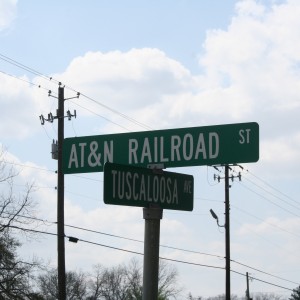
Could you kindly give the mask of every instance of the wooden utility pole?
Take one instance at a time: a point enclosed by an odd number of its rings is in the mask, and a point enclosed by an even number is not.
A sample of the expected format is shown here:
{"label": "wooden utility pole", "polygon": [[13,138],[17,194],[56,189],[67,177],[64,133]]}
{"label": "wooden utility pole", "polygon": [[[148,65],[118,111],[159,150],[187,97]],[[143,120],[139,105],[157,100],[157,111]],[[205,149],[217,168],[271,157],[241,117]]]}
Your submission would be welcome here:
{"label": "wooden utility pole", "polygon": [[226,266],[226,288],[225,292],[226,296],[226,300],[230,300],[231,290],[230,265],[230,215],[229,217],[230,212],[229,197],[229,187],[230,189],[229,180],[229,166],[225,164],[225,246]]}
{"label": "wooden utility pole", "polygon": [[[229,165],[225,165],[225,176],[223,177],[218,176],[214,175],[214,179],[217,179],[219,183],[221,179],[225,179],[225,224],[220,226],[219,222],[218,217],[211,208],[210,211],[214,219],[216,219],[217,223],[219,227],[224,227],[225,229],[225,284],[225,298],[226,300],[230,300],[231,294],[231,287],[230,260],[231,262],[230,255],[230,208],[229,191],[230,187],[229,180],[234,180],[234,178],[239,178],[240,181],[241,179],[241,175],[240,173],[236,176],[233,175],[229,176],[229,170],[231,170],[230,166]],[[215,168],[218,170],[216,167]]]}
{"label": "wooden utility pole", "polygon": [[247,271],[246,273],[246,282],[247,286],[246,293],[246,300],[250,300],[250,296],[249,285],[249,275]]}
{"label": "wooden utility pole", "polygon": [[66,286],[65,263],[65,244],[64,221],[64,175],[62,169],[62,150],[64,138],[64,87],[59,86],[58,91],[58,108],[57,112],[58,126],[58,159],[57,182],[57,235],[58,269],[58,282],[59,300],[66,300]]}
{"label": "wooden utility pole", "polygon": [[[70,99],[79,98],[80,93],[75,97],[64,99],[64,86],[63,88],[59,82],[58,93],[58,97],[52,95],[50,89],[47,95],[58,99],[58,107],[57,112],[55,117],[50,112],[47,119],[42,114],[40,117],[41,125],[45,125],[45,121],[53,123],[54,119],[58,119],[58,140],[55,142],[53,139],[52,150],[52,158],[58,161],[57,166],[57,250],[58,256],[57,261],[58,283],[58,300],[66,300],[66,282],[65,259],[65,244],[64,221],[64,176],[62,164],[62,160],[64,136],[64,101]],[[68,109],[67,114],[68,119],[71,120],[71,116],[76,118],[76,110],[72,115]]]}

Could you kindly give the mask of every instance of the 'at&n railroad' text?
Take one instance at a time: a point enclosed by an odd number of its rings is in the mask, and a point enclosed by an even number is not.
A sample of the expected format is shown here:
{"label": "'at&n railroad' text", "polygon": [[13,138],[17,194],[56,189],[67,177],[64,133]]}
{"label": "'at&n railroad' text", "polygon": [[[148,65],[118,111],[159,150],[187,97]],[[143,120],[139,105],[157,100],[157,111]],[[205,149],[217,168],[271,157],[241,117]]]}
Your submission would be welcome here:
{"label": "'at&n railroad' text", "polygon": [[246,123],[222,125],[186,128],[163,130],[138,132],[68,138],[64,140],[63,151],[63,170],[65,174],[92,172],[102,172],[105,162],[111,162],[121,164],[147,167],[150,164],[163,164],[165,168],[174,167],[193,166],[251,162],[256,162],[259,157],[259,128],[257,123]]}

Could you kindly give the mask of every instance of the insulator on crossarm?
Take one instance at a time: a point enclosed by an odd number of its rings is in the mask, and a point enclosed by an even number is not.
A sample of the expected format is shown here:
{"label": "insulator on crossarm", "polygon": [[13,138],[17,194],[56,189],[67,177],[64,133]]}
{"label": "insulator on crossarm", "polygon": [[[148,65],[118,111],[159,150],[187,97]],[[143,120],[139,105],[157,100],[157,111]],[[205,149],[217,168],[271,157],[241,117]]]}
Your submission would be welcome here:
{"label": "insulator on crossarm", "polygon": [[45,120],[43,115],[41,115],[39,116],[41,123],[41,125],[44,125],[45,124]]}
{"label": "insulator on crossarm", "polygon": [[67,114],[68,120],[70,121],[72,116],[69,110],[68,109]]}

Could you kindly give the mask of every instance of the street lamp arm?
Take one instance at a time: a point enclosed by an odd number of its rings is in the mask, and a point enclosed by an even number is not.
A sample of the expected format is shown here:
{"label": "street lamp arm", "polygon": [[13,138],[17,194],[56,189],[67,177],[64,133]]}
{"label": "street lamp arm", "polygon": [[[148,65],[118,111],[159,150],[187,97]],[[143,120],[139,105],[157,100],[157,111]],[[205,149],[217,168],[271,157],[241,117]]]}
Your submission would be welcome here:
{"label": "street lamp arm", "polygon": [[219,222],[218,216],[216,214],[211,208],[210,211],[210,212],[213,218],[216,219],[216,220],[218,227],[225,227],[225,225],[220,225]]}

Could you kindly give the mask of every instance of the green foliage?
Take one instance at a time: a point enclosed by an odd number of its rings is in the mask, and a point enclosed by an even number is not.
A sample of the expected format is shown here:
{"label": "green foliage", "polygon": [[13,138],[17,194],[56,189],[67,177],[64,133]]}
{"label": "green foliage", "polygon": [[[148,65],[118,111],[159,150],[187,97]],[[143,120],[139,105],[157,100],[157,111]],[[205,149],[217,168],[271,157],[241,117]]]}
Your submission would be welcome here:
{"label": "green foliage", "polygon": [[25,263],[18,259],[16,252],[16,250],[19,245],[17,240],[10,236],[9,232],[7,230],[0,232],[0,250],[1,254],[0,259],[0,291],[1,299],[28,299],[28,297],[31,293],[30,280],[31,269],[35,266],[32,264]]}
{"label": "green foliage", "polygon": [[7,166],[3,159],[5,154],[2,148],[0,148],[0,181],[2,184],[0,198],[0,300],[11,299],[35,299],[31,291],[30,282],[32,271],[36,267],[36,263],[30,263],[21,261],[18,256],[16,251],[20,244],[17,239],[14,238],[11,233],[12,228],[16,228],[15,225],[19,226],[23,223],[19,216],[21,214],[26,214],[30,212],[31,205],[30,194],[32,186],[28,188],[23,195],[18,192],[18,198],[15,194],[14,189],[14,178],[18,175],[12,168]]}
{"label": "green foliage", "polygon": [[292,293],[290,298],[288,299],[293,300],[300,300],[300,286],[298,286],[298,287],[294,289]]}

